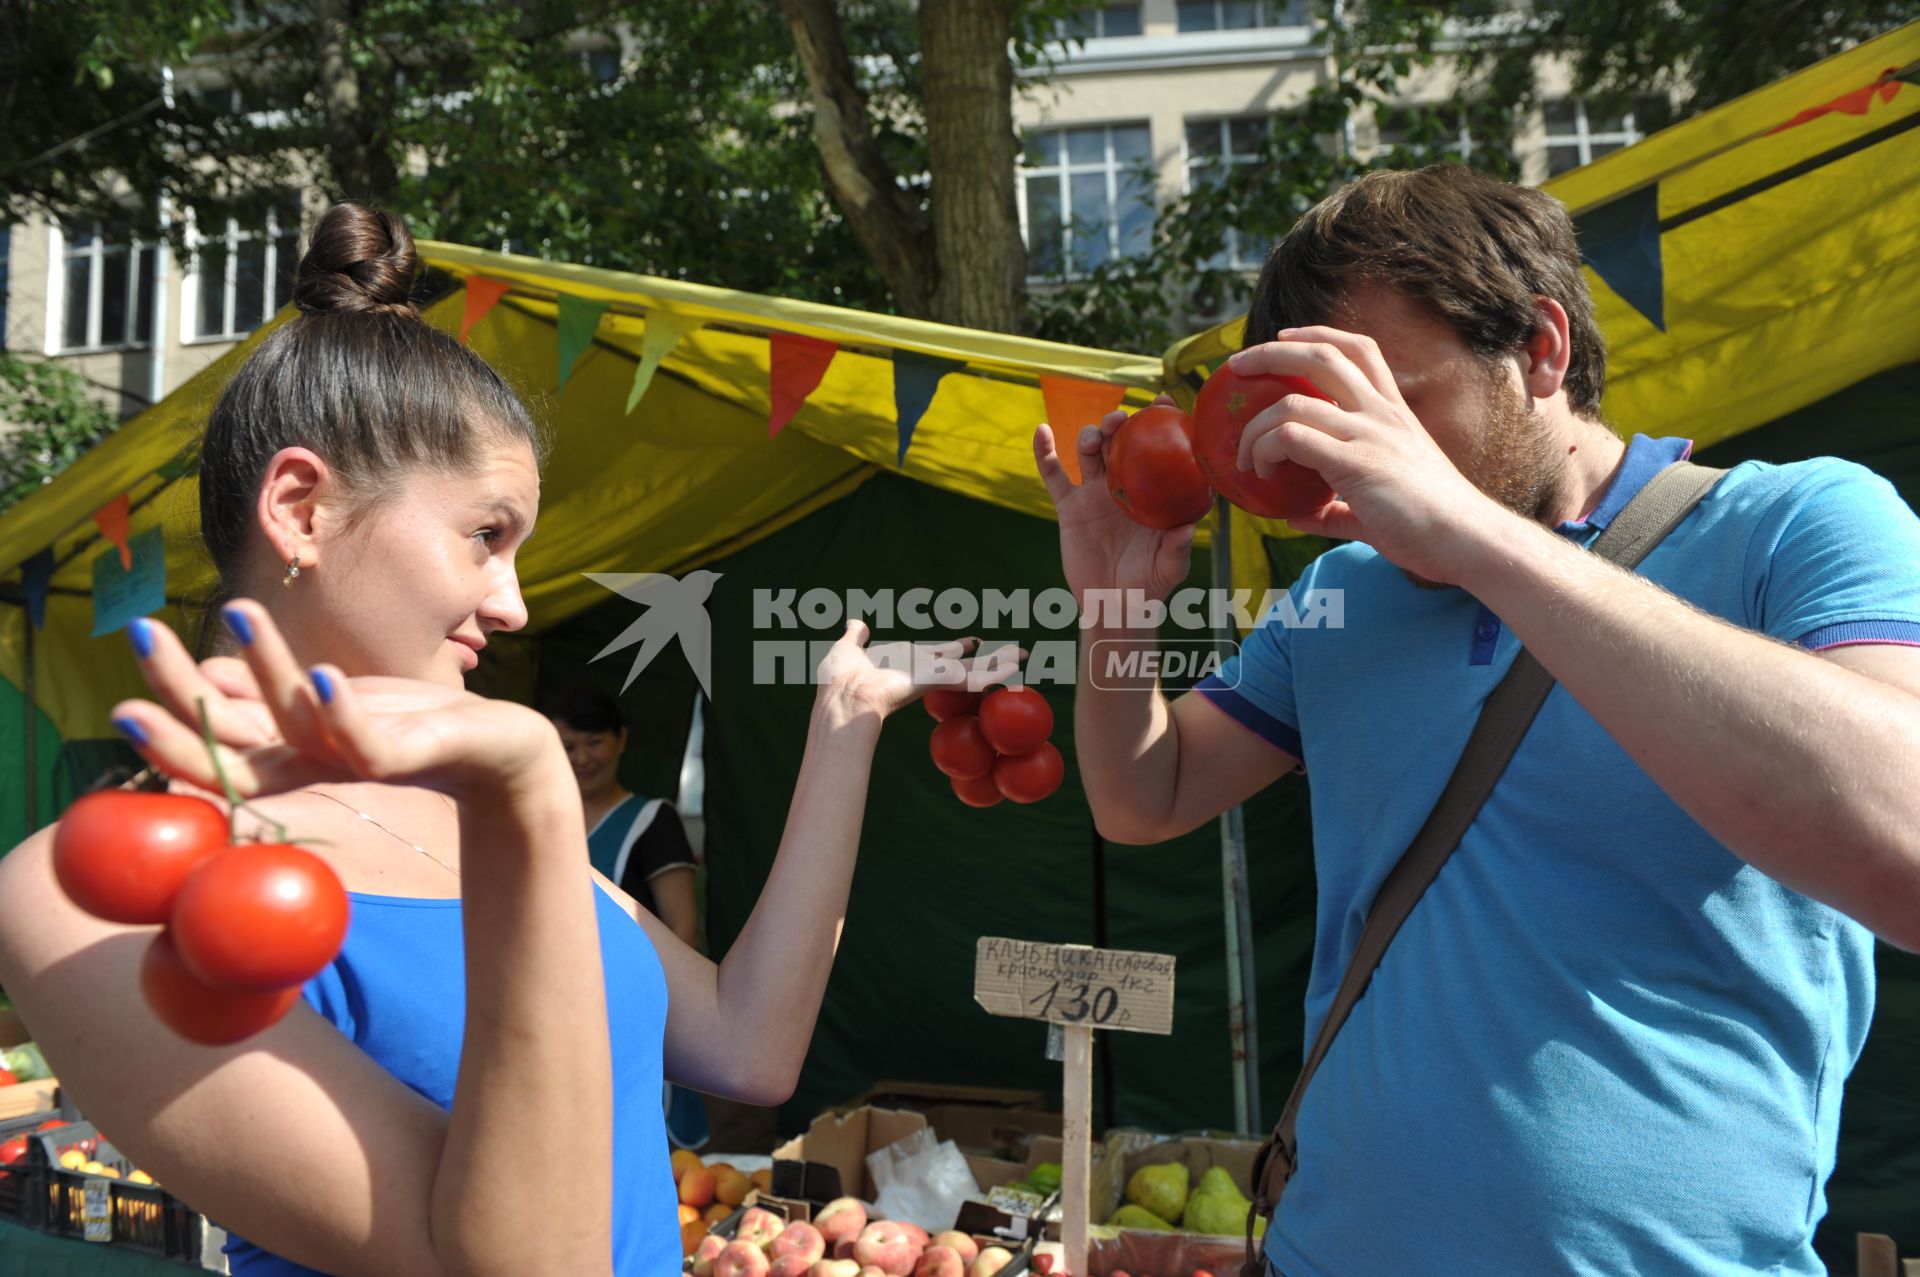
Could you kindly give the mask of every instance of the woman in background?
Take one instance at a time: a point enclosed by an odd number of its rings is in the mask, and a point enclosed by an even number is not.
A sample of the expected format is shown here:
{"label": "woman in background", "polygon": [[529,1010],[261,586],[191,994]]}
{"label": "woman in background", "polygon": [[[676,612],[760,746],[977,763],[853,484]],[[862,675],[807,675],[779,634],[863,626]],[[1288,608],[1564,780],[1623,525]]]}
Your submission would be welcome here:
{"label": "woman in background", "polygon": [[588,848],[592,866],[665,923],[687,946],[698,948],[699,925],[694,882],[695,858],[676,808],[664,798],[649,798],[629,792],[619,781],[618,769],[630,735],[617,701],[595,687],[581,683],[548,699],[545,712],[555,725],[580,788],[588,834]]}

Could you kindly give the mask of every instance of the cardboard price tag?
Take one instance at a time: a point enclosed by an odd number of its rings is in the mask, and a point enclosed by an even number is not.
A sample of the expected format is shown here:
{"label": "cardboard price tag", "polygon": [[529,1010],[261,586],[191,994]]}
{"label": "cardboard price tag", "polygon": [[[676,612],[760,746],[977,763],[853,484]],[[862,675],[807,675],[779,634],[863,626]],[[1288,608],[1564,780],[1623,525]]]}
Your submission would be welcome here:
{"label": "cardboard price tag", "polygon": [[975,1000],[991,1014],[1079,1027],[1167,1034],[1171,1032],[1176,959],[1169,955],[982,936],[976,946]]}

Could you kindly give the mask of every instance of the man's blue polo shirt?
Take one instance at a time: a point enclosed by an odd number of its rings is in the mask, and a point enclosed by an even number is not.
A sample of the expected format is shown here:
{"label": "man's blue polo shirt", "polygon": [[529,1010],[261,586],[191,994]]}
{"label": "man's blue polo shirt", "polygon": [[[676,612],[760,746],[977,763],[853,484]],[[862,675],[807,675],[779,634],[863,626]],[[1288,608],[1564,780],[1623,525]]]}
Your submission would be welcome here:
{"label": "man's blue polo shirt", "polygon": [[[1749,868],[1690,819],[1562,688],[1555,688],[1487,805],[1397,936],[1310,1088],[1298,1118],[1300,1159],[1267,1250],[1285,1277],[1347,1277],[1352,1274],[1820,1274],[1810,1241],[1834,1159],[1842,1085],[1862,1046],[1873,1007],[1872,937],[1861,925]],[[1220,673],[1195,689],[1240,723],[1303,760],[1311,780],[1318,930],[1305,1009],[1307,1043],[1317,1034],[1379,886],[1432,808],[1488,693],[1508,671],[1518,643],[1462,589],[1421,589],[1366,545],[1346,544],[1312,562],[1292,591],[1296,613],[1310,617],[1303,590],[1344,590],[1344,628],[1289,628],[1268,618]],[[1741,463],[1638,569],[1693,605],[1743,627],[1814,649],[1855,642],[1920,643],[1920,523],[1887,482],[1847,461],[1820,459],[1784,466]],[[1688,454],[1686,440],[1636,437],[1600,507],[1562,533],[1586,545],[1663,465]]]}

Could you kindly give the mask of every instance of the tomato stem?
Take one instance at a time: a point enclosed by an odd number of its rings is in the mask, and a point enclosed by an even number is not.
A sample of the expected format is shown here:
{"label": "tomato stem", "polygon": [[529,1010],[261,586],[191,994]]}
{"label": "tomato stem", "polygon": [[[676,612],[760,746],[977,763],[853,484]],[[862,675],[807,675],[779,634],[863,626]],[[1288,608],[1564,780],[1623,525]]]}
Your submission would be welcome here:
{"label": "tomato stem", "polygon": [[242,810],[248,811],[274,829],[276,842],[288,842],[286,827],[242,800],[233,787],[222,765],[205,700],[202,696],[196,702],[203,742],[206,746],[211,764],[229,805],[229,843],[238,843],[236,815]]}

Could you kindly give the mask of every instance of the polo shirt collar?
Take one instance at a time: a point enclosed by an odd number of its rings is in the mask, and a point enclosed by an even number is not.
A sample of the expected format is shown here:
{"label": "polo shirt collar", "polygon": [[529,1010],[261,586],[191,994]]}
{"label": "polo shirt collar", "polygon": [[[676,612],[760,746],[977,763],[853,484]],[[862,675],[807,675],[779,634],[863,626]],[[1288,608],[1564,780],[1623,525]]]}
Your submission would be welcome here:
{"label": "polo shirt collar", "polygon": [[1692,451],[1692,440],[1680,437],[1652,437],[1636,433],[1629,443],[1622,462],[1600,502],[1584,521],[1563,521],[1558,527],[1562,532],[1581,534],[1602,530],[1662,470],[1674,462],[1688,459]]}

